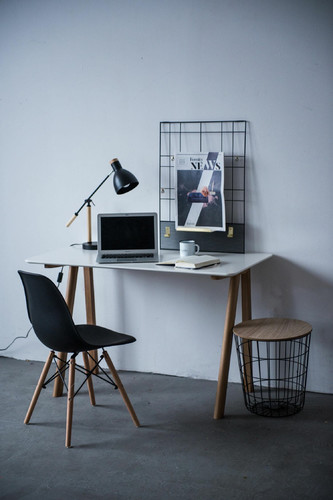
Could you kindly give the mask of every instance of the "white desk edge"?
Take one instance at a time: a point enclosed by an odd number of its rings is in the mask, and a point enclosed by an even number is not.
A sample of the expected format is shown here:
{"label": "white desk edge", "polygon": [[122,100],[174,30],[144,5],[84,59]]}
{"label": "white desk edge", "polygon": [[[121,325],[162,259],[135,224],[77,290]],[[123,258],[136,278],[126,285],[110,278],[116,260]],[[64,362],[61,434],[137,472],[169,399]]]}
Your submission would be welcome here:
{"label": "white desk edge", "polygon": [[[182,269],[171,266],[158,265],[157,263],[126,263],[100,264],[96,262],[97,251],[83,250],[81,245],[60,248],[32,257],[26,259],[25,261],[30,264],[39,264],[53,266],[64,266],[87,267],[99,269],[115,269],[145,271],[174,273],[175,274],[184,274],[205,275],[217,277],[230,277],[246,271],[256,265],[272,257],[272,254],[266,253],[229,253],[201,252],[221,258],[220,264],[199,269]],[[179,255],[177,251],[161,251],[159,257],[160,262],[175,258]]]}

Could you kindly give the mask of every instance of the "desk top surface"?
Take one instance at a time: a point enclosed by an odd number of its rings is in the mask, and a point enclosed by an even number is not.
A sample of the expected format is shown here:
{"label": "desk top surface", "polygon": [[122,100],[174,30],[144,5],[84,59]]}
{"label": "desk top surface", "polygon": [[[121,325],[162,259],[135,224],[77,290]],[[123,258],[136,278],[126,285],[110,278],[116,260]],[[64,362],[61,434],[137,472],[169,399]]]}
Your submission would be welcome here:
{"label": "desk top surface", "polygon": [[[69,266],[86,267],[106,269],[115,269],[145,271],[180,274],[185,274],[206,275],[220,278],[233,276],[243,272],[264,261],[270,258],[273,255],[266,253],[247,253],[243,254],[229,253],[221,253],[209,252],[209,254],[221,258],[220,264],[199,269],[188,269],[176,268],[172,266],[159,265],[156,263],[126,263],[100,264],[96,262],[97,251],[83,250],[81,246],[70,246],[61,248],[26,259],[26,263],[36,264],[40,264],[48,266]],[[176,251],[161,251],[159,257],[160,262],[175,258],[180,254]]]}

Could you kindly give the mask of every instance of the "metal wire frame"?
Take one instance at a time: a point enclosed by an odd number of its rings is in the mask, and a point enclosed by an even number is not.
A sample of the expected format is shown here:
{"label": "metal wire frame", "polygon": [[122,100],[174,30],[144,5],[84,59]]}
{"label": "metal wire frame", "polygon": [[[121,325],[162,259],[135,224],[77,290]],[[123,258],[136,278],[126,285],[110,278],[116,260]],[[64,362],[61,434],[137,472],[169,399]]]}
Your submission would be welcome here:
{"label": "metal wire frame", "polygon": [[[83,366],[75,363],[75,369],[86,377],[73,395],[73,399],[79,392],[85,384],[91,375],[93,375],[98,378],[108,383],[114,387],[114,389],[118,389],[118,387],[112,379],[104,369],[99,365],[104,358],[104,354],[100,355],[100,358],[97,362],[89,352],[87,352],[88,357],[93,361],[93,366],[88,370]],[[60,377],[67,391],[68,391],[68,387],[65,380],[64,374],[68,370],[70,365],[69,361],[64,361],[55,354],[53,359],[56,367],[55,373],[44,383],[43,388],[46,388],[47,385],[52,382],[57,378]],[[75,359],[79,354],[75,353],[70,357]],[[99,374],[96,368],[98,368],[104,375],[104,377]],[[57,360],[61,362],[59,367]]]}
{"label": "metal wire frame", "polygon": [[247,122],[243,120],[227,120],[223,121],[168,121],[160,122],[159,163],[159,203],[160,249],[178,250],[179,246],[179,241],[185,238],[181,228],[176,227],[176,181],[175,160],[177,153],[201,153],[224,151],[224,190],[226,225],[226,231],[203,232],[193,231],[187,231],[186,238],[193,238],[200,245],[201,251],[245,253],[245,173]]}
{"label": "metal wire frame", "polygon": [[[219,140],[219,147],[222,152],[228,137],[231,138],[230,149],[228,153],[225,153],[225,168],[230,169],[230,187],[224,191],[229,193],[226,216],[228,224],[235,222],[234,217],[234,203],[241,203],[241,209],[242,213],[241,218],[244,224],[245,218],[245,170],[246,148],[246,126],[247,122],[243,120],[230,120],[226,121],[187,121],[179,122],[175,121],[160,122],[160,142],[159,146],[160,152],[159,174],[160,196],[160,216],[162,221],[172,221],[172,203],[175,199],[174,170],[173,159],[175,154],[179,152],[187,152],[191,153],[195,151],[186,151],[185,138],[187,135],[197,136],[198,140],[197,145],[198,152],[203,152],[203,140],[210,135],[218,136]],[[241,172],[241,187],[236,187],[235,174],[236,169]],[[168,207],[168,214],[166,217],[162,208],[162,201],[167,201]],[[162,169],[167,169],[168,174],[166,184],[162,180]],[[167,138],[167,144],[164,151],[162,139],[165,135]],[[240,139],[240,143],[236,147],[235,140],[237,135]]]}
{"label": "metal wire frame", "polygon": [[263,416],[276,417],[289,416],[297,413],[303,409],[305,400],[308,363],[311,333],[303,337],[284,341],[256,341],[246,340],[234,335],[240,372],[241,376],[245,405],[250,412]]}

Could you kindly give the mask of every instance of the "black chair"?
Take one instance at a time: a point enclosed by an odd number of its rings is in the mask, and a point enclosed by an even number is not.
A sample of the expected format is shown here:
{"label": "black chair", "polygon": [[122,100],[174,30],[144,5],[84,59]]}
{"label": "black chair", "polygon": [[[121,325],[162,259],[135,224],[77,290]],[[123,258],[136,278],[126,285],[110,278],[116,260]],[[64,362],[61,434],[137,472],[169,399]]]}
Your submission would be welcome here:
{"label": "black chair", "polygon": [[[91,405],[95,405],[95,398],[91,375],[95,375],[109,383],[119,390],[135,425],[141,426],[117,372],[105,348],[112,346],[128,344],[134,342],[135,338],[129,335],[119,333],[99,326],[87,324],[75,325],[66,303],[60,291],[50,279],[42,275],[18,271],[23,283],[26,299],[29,318],[36,334],[40,341],[51,350],[41,374],[24,421],[25,425],[29,423],[31,417],[42,388],[60,376],[67,389],[68,394],[67,399],[66,448],[71,446],[72,419],[73,413],[73,402],[76,395],[87,381]],[[77,370],[85,375],[85,379],[77,391],[74,390],[75,370]],[[56,365],[56,373],[45,382],[53,359]],[[69,361],[64,361],[56,355],[55,351],[72,354]],[[105,359],[114,381],[100,365],[102,359]],[[90,353],[102,348],[102,354],[99,360],[95,359]],[[76,356],[82,352],[84,367],[76,364]],[[69,368],[68,388],[64,380],[64,373]]]}

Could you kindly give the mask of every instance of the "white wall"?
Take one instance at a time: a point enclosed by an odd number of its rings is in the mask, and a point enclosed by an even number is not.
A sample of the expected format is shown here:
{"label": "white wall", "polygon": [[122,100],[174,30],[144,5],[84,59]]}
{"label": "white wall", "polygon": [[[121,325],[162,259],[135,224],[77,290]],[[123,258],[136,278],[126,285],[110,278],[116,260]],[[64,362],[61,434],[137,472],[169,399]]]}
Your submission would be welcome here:
{"label": "white wall", "polygon": [[[0,0],[0,94],[1,230],[1,347],[8,345],[15,336],[27,333],[28,325],[22,288],[16,273],[17,269],[33,269],[23,261],[26,257],[86,239],[84,214],[67,230],[64,224],[108,171],[108,161],[116,156],[139,177],[140,187],[123,197],[114,196],[111,183],[96,194],[94,212],[158,210],[158,136],[160,120],[249,120],[247,178],[247,250],[271,252],[276,256],[253,271],[253,316],[275,315],[296,317],[314,324],[308,386],[313,391],[332,392],[333,317],[332,202],[333,171],[332,166],[332,2],[321,0],[121,0]],[[203,278],[165,276],[114,271],[95,273],[98,322],[136,335],[138,342],[114,354],[119,368],[216,379],[224,318],[227,283]],[[17,340],[3,355],[22,359],[44,360],[46,351],[31,333],[27,340]],[[80,281],[74,319],[85,321]],[[230,380],[239,381],[238,368],[233,357]],[[55,280],[58,270],[49,270],[45,272]],[[198,294],[200,298],[200,314],[198,318]]]}

